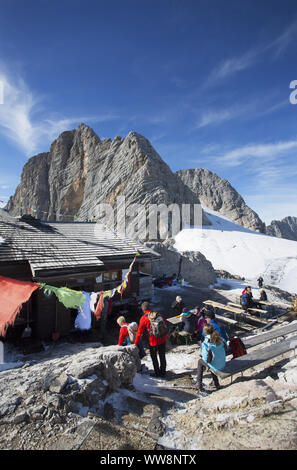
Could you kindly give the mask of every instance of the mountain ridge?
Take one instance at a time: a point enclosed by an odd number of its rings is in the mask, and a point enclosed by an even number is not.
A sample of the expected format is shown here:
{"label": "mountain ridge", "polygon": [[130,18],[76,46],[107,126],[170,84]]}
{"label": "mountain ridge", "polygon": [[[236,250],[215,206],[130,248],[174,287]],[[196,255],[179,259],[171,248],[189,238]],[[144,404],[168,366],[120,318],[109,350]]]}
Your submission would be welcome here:
{"label": "mountain ridge", "polygon": [[[7,204],[6,208],[13,215],[19,215],[19,208],[33,208],[43,213],[43,218],[54,221],[54,213],[60,213],[68,220],[66,215],[79,217],[85,220],[98,220],[100,204],[108,203],[114,207],[119,196],[125,196],[128,208],[133,204],[166,204],[202,204],[211,209],[219,212],[241,226],[262,233],[266,233],[266,226],[255,211],[248,207],[244,200],[228,181],[207,169],[200,168],[180,170],[174,173],[146,138],[135,131],[130,131],[126,137],[116,136],[113,140],[109,138],[101,139],[92,128],[82,122],[76,129],[64,131],[52,143],[49,151],[32,156],[24,165],[20,182]],[[267,232],[274,236],[279,236],[273,222]],[[133,216],[127,216],[128,226],[133,224]],[[209,223],[204,215],[203,224]]]}

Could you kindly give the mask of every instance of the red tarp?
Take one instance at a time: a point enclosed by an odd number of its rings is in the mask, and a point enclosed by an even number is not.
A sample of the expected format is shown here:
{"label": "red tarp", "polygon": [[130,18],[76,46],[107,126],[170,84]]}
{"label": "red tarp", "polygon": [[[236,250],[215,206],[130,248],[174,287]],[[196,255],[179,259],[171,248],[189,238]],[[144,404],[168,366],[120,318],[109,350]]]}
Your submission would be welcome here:
{"label": "red tarp", "polygon": [[0,336],[5,336],[8,327],[13,324],[17,315],[20,311],[22,307],[22,304],[28,301],[35,290],[39,288],[38,284],[32,282],[28,282],[7,278],[0,276]]}

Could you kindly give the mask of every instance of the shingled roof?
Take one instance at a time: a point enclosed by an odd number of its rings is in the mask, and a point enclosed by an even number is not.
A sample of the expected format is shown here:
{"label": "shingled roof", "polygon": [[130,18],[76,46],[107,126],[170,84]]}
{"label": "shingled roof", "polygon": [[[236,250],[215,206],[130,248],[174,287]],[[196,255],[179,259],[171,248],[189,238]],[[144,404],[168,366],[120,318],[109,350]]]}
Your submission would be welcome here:
{"label": "shingled roof", "polygon": [[147,258],[157,258],[156,254],[147,248],[129,241],[118,239],[112,232],[104,230],[103,226],[90,222],[78,222],[72,223],[56,222],[52,223],[42,222],[29,216],[25,220],[13,218],[1,211],[0,216],[0,237],[5,240],[0,245],[0,265],[4,263],[20,263],[29,262],[33,277],[43,277],[52,271],[65,273],[74,272],[101,272],[105,262],[115,259],[132,259],[136,249]]}

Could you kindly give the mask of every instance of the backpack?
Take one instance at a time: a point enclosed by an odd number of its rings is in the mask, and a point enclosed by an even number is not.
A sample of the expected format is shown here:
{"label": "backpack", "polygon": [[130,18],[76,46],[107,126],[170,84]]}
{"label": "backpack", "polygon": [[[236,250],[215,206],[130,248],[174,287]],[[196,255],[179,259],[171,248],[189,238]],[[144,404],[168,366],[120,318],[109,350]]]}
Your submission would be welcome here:
{"label": "backpack", "polygon": [[230,339],[229,345],[233,356],[232,359],[243,356],[243,355],[247,354],[246,348],[245,347],[241,339],[237,337],[235,337]]}
{"label": "backpack", "polygon": [[157,312],[150,312],[147,316],[149,317],[151,329],[150,334],[157,338],[161,338],[165,336],[167,332],[167,326],[162,316]]}
{"label": "backpack", "polygon": [[247,295],[246,293],[242,295],[241,298],[241,305],[245,306],[248,305],[249,298],[248,293]]}
{"label": "backpack", "polygon": [[138,326],[136,322],[132,322],[127,326],[127,330],[129,335],[129,338],[132,344],[134,344],[135,341],[138,328]]}

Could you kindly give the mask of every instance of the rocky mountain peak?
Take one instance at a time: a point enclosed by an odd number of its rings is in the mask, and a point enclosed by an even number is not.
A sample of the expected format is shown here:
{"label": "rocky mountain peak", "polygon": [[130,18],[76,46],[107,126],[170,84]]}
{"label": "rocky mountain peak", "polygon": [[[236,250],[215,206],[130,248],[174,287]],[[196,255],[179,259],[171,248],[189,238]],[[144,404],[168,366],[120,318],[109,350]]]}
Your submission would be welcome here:
{"label": "rocky mountain peak", "polygon": [[[42,211],[48,220],[53,220],[58,214],[62,214],[62,220],[67,220],[67,216],[78,216],[85,220],[94,220],[100,217],[100,204],[108,204],[115,208],[118,196],[125,196],[126,207],[136,204],[141,204],[148,210],[149,205],[154,204],[199,204],[199,199],[166,164],[147,139],[139,133],[132,131],[124,138],[117,136],[112,140],[108,139],[101,140],[90,127],[81,123],[76,130],[63,132],[53,143],[48,154],[41,154],[30,159],[30,171],[28,171],[28,162],[24,169],[21,182],[14,196],[10,198],[7,208],[14,215],[18,214],[20,206],[33,208]],[[128,224],[133,224],[135,217],[129,217]],[[205,217],[204,223],[209,223]]]}
{"label": "rocky mountain peak", "polygon": [[287,216],[289,217],[286,217],[281,220],[273,220],[269,226],[267,228],[267,234],[270,235],[281,238],[297,241],[297,217]]}
{"label": "rocky mountain peak", "polygon": [[180,178],[200,200],[202,204],[206,206],[210,209],[219,212],[233,221],[246,228],[265,233],[265,225],[254,211],[248,207],[243,199],[227,180],[206,169],[198,168],[195,169],[181,170],[176,173]]}

